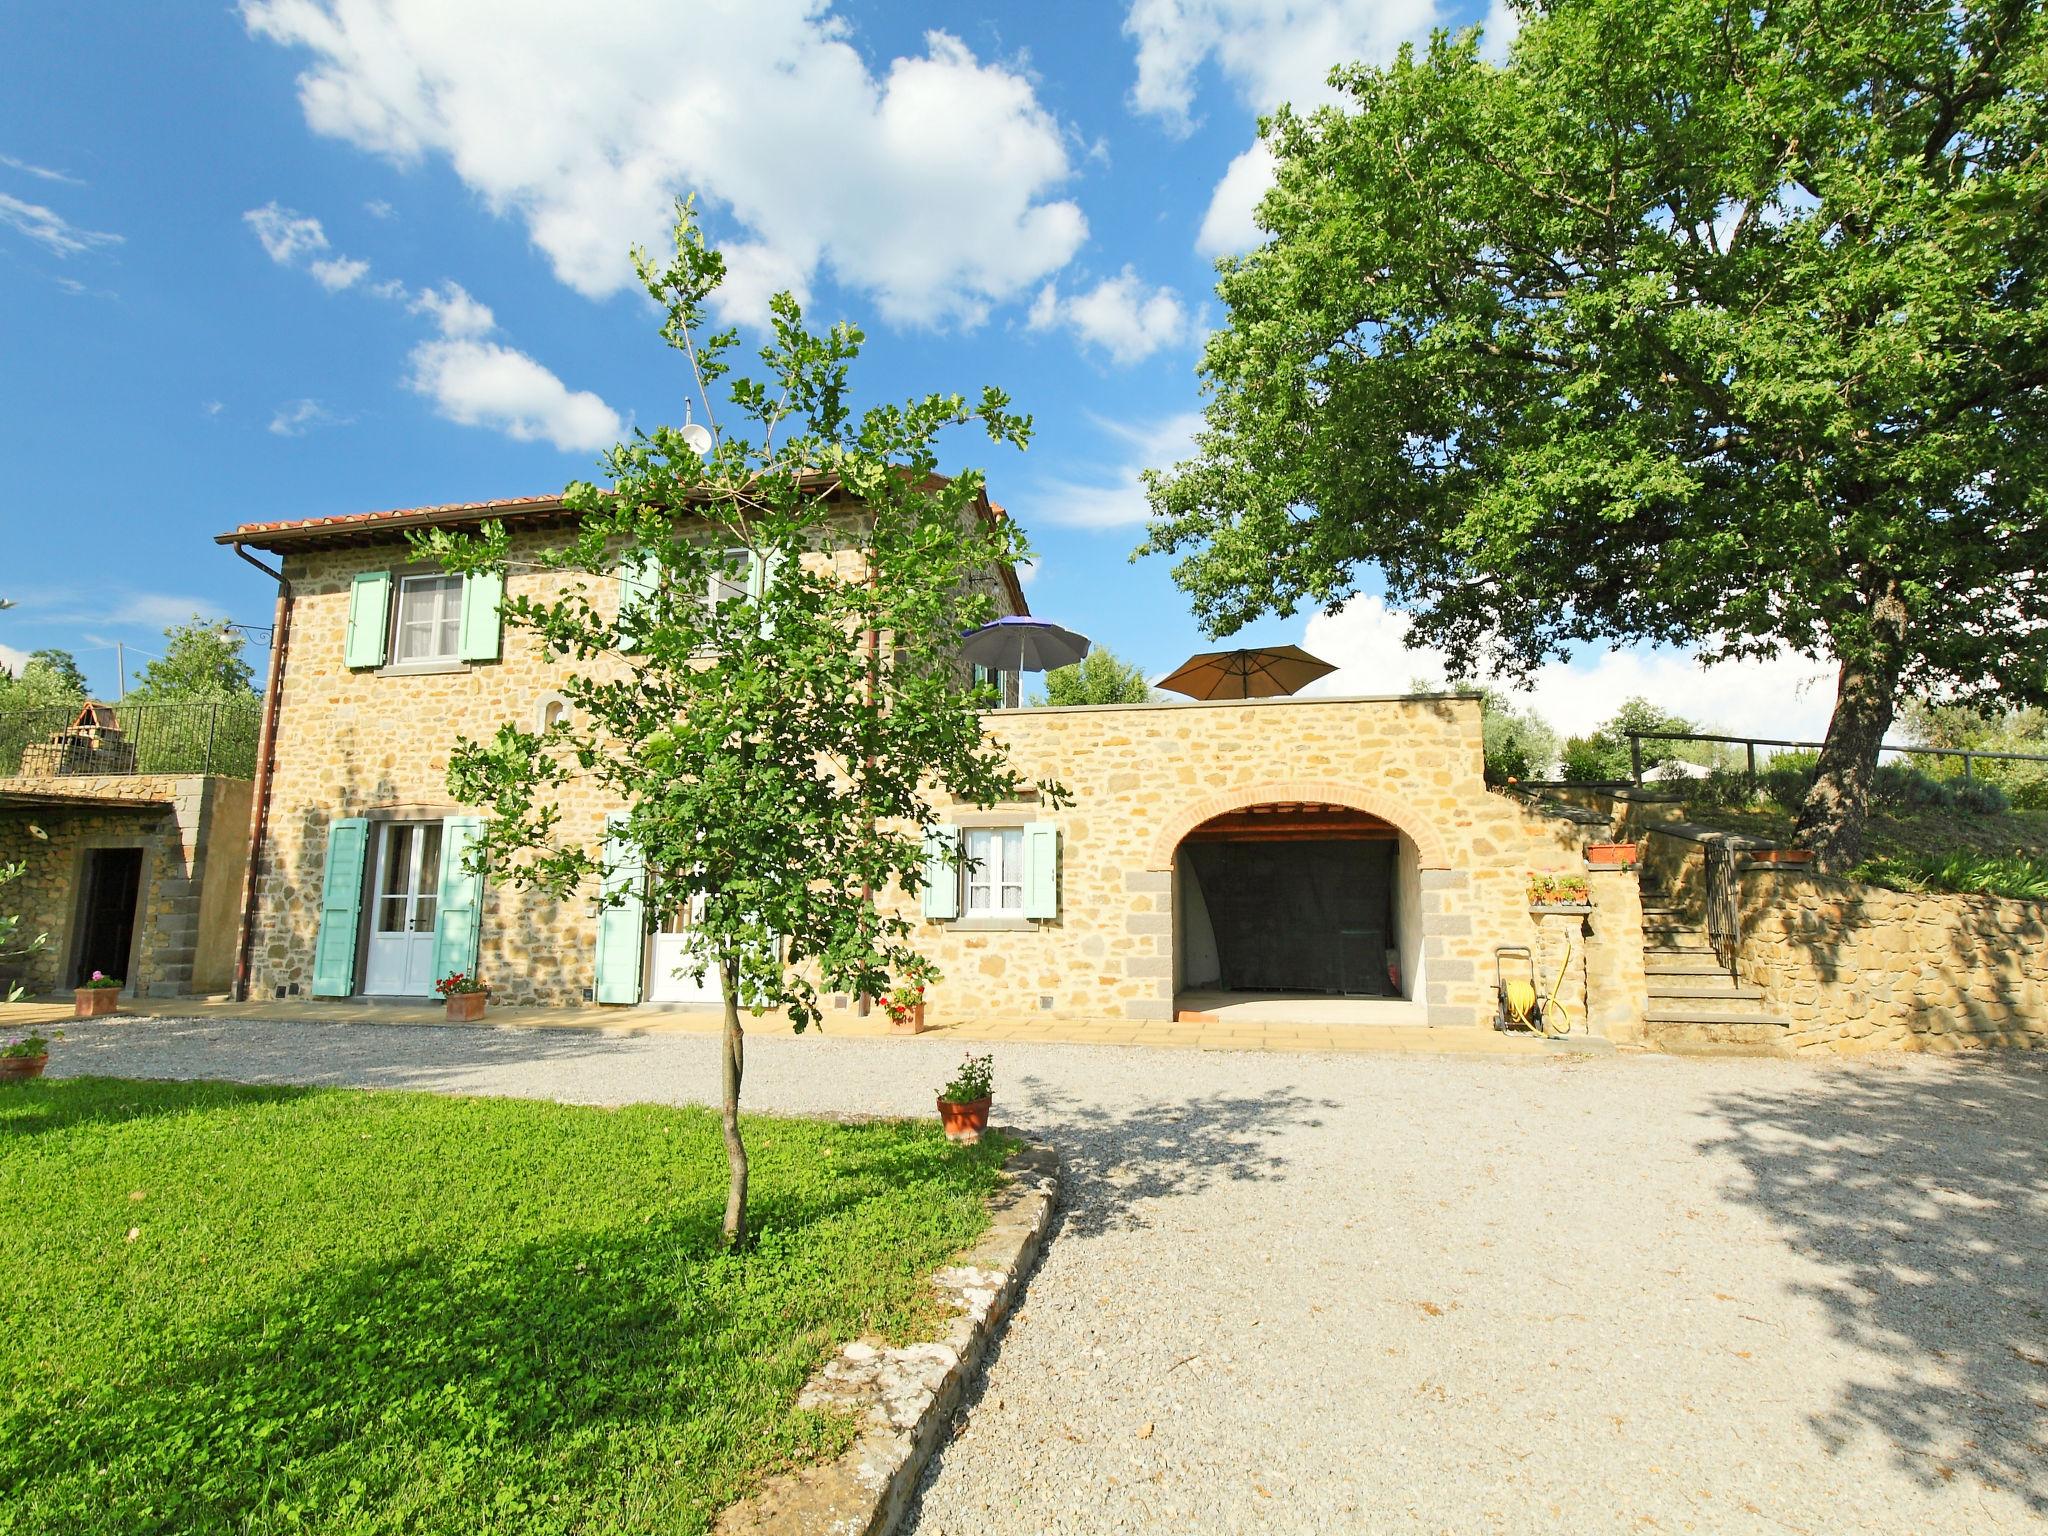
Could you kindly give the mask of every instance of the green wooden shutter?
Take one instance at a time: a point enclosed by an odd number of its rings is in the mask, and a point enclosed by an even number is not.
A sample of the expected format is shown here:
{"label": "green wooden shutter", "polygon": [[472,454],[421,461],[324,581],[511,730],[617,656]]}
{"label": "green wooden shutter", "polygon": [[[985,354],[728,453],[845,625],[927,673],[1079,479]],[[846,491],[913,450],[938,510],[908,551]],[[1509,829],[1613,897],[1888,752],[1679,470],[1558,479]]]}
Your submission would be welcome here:
{"label": "green wooden shutter", "polygon": [[616,892],[622,897],[618,905],[605,906],[599,913],[596,953],[595,1001],[610,1004],[638,1004],[642,996],[643,947],[646,929],[642,854],[620,834],[627,819],[623,814],[607,815],[604,889],[608,896]]}
{"label": "green wooden shutter", "polygon": [[483,887],[482,876],[464,869],[464,858],[483,827],[481,817],[450,817],[442,821],[441,870],[438,895],[434,955],[434,978],[444,978],[458,971],[473,976],[477,974]]}
{"label": "green wooden shutter", "polygon": [[[619,611],[622,619],[629,608],[645,601],[656,592],[659,575],[644,552],[636,552],[623,559],[618,568],[619,594]],[[619,643],[622,650],[638,649],[625,639],[622,626]]]}
{"label": "green wooden shutter", "polygon": [[1033,919],[1052,919],[1059,917],[1059,835],[1057,826],[1050,823],[1032,823],[1023,828],[1025,867],[1023,916]]}
{"label": "green wooden shutter", "polygon": [[389,571],[358,572],[352,580],[344,660],[349,668],[381,667],[386,662],[389,607],[392,580]]}
{"label": "green wooden shutter", "polygon": [[356,948],[369,826],[366,818],[336,818],[329,823],[320,918],[314,954],[312,995],[322,997],[348,997],[354,990]]}
{"label": "green wooden shutter", "polygon": [[460,627],[459,658],[464,661],[496,661],[500,655],[501,609],[503,594],[503,573],[493,571],[475,573],[464,578]]}
{"label": "green wooden shutter", "polygon": [[959,912],[959,883],[957,853],[959,835],[957,827],[942,824],[927,829],[925,836],[925,884],[922,890],[923,914],[928,919],[949,920],[957,917]]}

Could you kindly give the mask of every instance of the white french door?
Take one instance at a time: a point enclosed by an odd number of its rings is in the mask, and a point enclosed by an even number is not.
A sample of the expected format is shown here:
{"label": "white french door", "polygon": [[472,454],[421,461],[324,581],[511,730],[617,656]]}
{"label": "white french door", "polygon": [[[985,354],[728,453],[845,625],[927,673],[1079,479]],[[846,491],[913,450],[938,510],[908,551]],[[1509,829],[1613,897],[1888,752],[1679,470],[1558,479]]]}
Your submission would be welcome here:
{"label": "white french door", "polygon": [[372,920],[362,992],[374,996],[427,996],[432,995],[437,908],[441,874],[442,823],[384,822],[377,832]]}
{"label": "white french door", "polygon": [[691,903],[692,910],[672,913],[662,919],[651,938],[647,1001],[658,1003],[719,1004],[722,1000],[721,981],[715,966],[707,965],[701,979],[690,974],[691,969],[702,962],[702,946],[691,918],[701,913],[701,896]]}

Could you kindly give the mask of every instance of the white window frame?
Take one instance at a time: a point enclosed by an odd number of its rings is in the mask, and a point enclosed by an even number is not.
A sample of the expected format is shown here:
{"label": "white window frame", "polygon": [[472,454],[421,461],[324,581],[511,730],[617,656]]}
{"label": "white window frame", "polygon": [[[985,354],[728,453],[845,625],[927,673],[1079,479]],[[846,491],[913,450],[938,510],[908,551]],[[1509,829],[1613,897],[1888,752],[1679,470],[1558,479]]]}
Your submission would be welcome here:
{"label": "white window frame", "polygon": [[736,546],[712,552],[713,565],[707,576],[703,601],[707,611],[714,612],[731,602],[748,600],[753,594],[754,557],[746,546]]}
{"label": "white window frame", "polygon": [[[394,580],[392,631],[389,649],[390,665],[397,668],[459,665],[461,655],[464,584],[462,576],[437,573],[400,574]],[[440,599],[431,625],[435,650],[419,655],[405,655],[408,596],[423,586],[434,586]]]}
{"label": "white window frame", "polygon": [[[970,920],[986,918],[1022,918],[1025,905],[1027,861],[1024,827],[1019,825],[971,826],[962,829],[960,918]],[[987,905],[976,906],[977,894]],[[977,843],[987,852],[977,851]]]}

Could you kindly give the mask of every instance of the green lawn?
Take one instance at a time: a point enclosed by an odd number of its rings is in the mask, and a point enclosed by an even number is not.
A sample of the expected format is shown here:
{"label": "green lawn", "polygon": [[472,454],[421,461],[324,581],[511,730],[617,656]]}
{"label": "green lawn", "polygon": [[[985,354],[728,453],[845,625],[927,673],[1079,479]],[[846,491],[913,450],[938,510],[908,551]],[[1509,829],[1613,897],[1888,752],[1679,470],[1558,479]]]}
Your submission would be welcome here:
{"label": "green lawn", "polygon": [[720,1252],[725,1165],[713,1115],[645,1105],[612,1112],[522,1101],[91,1079],[0,1085],[0,1533],[544,1533],[691,1532],[774,1468],[837,1451],[851,1424],[790,1408],[803,1381],[839,1341],[867,1333],[901,1338],[935,1320],[927,1276],[980,1233],[1002,1148],[950,1149],[934,1124],[750,1120],[757,1248],[737,1256]]}

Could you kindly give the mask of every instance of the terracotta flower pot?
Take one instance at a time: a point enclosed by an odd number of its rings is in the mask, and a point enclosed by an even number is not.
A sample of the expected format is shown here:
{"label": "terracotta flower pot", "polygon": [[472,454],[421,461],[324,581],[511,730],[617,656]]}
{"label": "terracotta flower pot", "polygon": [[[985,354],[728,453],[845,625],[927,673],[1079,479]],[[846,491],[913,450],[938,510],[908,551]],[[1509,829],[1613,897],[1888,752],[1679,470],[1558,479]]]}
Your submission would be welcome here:
{"label": "terracotta flower pot", "polygon": [[1628,867],[1636,865],[1640,859],[1640,847],[1634,843],[1589,843],[1586,848],[1586,860],[1588,864],[1597,867]]}
{"label": "terracotta flower pot", "polygon": [[75,1017],[82,1019],[115,1014],[119,1007],[119,989],[111,987],[81,987],[74,990]]}
{"label": "terracotta flower pot", "polygon": [[978,1142],[988,1123],[992,1098],[986,1096],[970,1103],[954,1103],[940,1096],[937,1100],[938,1110],[947,1140],[969,1146]]}
{"label": "terracotta flower pot", "polygon": [[36,1078],[42,1076],[48,1060],[47,1054],[29,1057],[10,1057],[0,1058],[0,1080]]}
{"label": "terracotta flower pot", "polygon": [[891,1032],[912,1035],[923,1033],[925,1029],[925,1005],[921,1000],[903,1015],[891,1015]]}
{"label": "terracotta flower pot", "polygon": [[470,1022],[482,1018],[489,993],[480,992],[451,993],[446,996],[446,1018],[452,1022]]}

